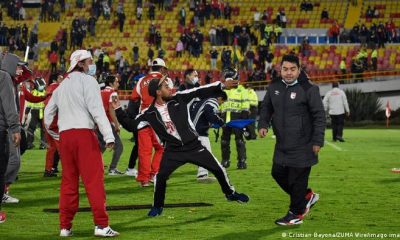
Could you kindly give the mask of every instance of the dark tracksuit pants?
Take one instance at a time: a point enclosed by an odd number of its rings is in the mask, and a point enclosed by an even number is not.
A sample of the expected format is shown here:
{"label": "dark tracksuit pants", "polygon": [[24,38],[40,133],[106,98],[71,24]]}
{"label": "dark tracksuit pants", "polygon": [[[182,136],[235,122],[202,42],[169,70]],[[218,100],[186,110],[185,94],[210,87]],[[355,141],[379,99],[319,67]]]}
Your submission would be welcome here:
{"label": "dark tracksuit pants", "polygon": [[28,129],[28,134],[27,138],[28,146],[32,146],[34,141],[34,135],[37,125],[41,126],[40,127],[40,145],[42,146],[46,144],[46,141],[44,129],[45,129],[43,123],[42,119],[40,119],[40,109],[31,109],[31,120]]}
{"label": "dark tracksuit pants", "polygon": [[[7,168],[8,164],[9,152],[8,154],[9,149],[8,142],[8,135],[7,131],[0,131],[0,194],[1,198],[3,197],[5,186],[5,175]],[[1,209],[1,200],[0,202],[0,211]]]}
{"label": "dark tracksuit pants", "polygon": [[290,195],[290,211],[296,215],[303,214],[307,203],[307,201],[305,198],[307,191],[309,175],[311,170],[311,167],[302,168],[290,167],[274,163],[272,167],[272,175],[275,180],[278,184],[286,193]]}
{"label": "dark tracksuit pants", "polygon": [[129,159],[128,168],[131,169],[135,168],[137,159],[138,157],[138,134],[136,130],[133,132],[135,143],[135,144],[131,151],[130,157]]}
{"label": "dark tracksuit pants", "polygon": [[342,138],[343,136],[343,132],[344,124],[345,114],[341,114],[339,115],[330,115],[331,119],[332,130],[332,134],[333,140],[337,140],[337,138]]}
{"label": "dark tracksuit pants", "polygon": [[218,181],[224,194],[229,195],[234,192],[234,188],[230,185],[229,180],[226,173],[224,169],[213,155],[198,141],[197,141],[189,147],[186,145],[181,149],[177,148],[169,149],[165,149],[161,162],[158,174],[156,176],[154,199],[153,206],[159,208],[164,206],[164,202],[166,190],[166,184],[167,180],[172,173],[178,168],[183,165],[187,163],[191,163],[202,167],[214,174]]}

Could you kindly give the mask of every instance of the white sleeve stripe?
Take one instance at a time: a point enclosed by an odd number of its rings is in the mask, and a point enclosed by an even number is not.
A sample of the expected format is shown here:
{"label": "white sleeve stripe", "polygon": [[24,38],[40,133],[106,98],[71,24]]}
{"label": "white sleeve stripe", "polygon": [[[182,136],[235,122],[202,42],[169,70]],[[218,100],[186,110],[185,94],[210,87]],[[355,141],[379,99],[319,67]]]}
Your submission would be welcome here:
{"label": "white sleeve stripe", "polygon": [[216,82],[209,84],[194,88],[186,90],[176,92],[175,95],[184,94],[190,93],[198,90],[199,89],[208,88],[212,87],[217,86],[222,83],[220,81],[216,81]]}

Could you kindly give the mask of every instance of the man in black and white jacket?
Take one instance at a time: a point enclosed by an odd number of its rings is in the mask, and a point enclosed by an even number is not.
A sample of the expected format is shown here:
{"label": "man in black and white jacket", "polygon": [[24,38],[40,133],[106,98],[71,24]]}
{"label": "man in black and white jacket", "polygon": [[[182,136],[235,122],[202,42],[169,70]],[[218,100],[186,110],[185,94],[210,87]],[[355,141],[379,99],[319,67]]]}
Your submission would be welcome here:
{"label": "man in black and white jacket", "polygon": [[215,158],[201,143],[198,139],[198,134],[190,117],[189,111],[189,107],[194,98],[206,98],[222,94],[224,88],[232,88],[237,86],[238,81],[228,81],[224,84],[218,82],[189,90],[177,92],[174,96],[164,78],[151,80],[148,87],[149,95],[154,96],[155,100],[150,107],[135,119],[129,118],[121,108],[119,102],[114,102],[117,118],[124,128],[131,132],[135,127],[139,129],[147,125],[150,125],[164,144],[165,148],[161,162],[159,171],[156,177],[154,199],[153,207],[147,215],[153,217],[160,215],[163,210],[167,179],[177,168],[189,162],[205,168],[214,174],[219,182],[228,201],[249,202],[249,196],[236,192],[234,188],[229,182],[226,172]]}

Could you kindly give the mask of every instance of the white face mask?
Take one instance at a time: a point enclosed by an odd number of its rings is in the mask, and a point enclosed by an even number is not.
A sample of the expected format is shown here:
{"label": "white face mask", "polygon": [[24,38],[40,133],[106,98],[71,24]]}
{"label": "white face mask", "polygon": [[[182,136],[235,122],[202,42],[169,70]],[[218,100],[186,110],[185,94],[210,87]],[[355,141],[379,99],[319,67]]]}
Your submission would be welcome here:
{"label": "white face mask", "polygon": [[195,85],[199,80],[199,78],[197,76],[192,79],[192,84]]}
{"label": "white face mask", "polygon": [[96,72],[96,65],[94,64],[92,64],[88,66],[88,70],[87,74],[93,76],[95,76]]}

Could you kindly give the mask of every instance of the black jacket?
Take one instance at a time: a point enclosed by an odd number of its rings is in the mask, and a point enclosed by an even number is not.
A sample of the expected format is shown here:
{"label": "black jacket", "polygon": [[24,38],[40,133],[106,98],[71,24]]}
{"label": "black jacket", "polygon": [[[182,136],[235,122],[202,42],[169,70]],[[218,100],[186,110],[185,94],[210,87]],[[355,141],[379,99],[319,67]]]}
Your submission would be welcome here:
{"label": "black jacket", "polygon": [[193,102],[193,103],[190,107],[190,115],[193,122],[196,130],[200,136],[204,136],[207,137],[209,129],[212,123],[219,126],[223,126],[225,123],[223,119],[217,113],[219,105],[218,104],[217,99],[213,98],[209,98]]}
{"label": "black jacket", "polygon": [[308,167],[316,164],[319,158],[312,152],[312,145],[323,146],[325,129],[325,114],[318,86],[314,85],[307,79],[301,79],[306,75],[301,75],[298,80],[298,83],[288,87],[282,80],[272,82],[268,87],[265,97],[262,104],[258,128],[268,128],[272,121],[273,130],[276,136],[276,143],[274,157],[274,162],[281,165],[293,167]]}
{"label": "black jacket", "polygon": [[115,110],[118,120],[125,129],[132,131],[136,128],[140,129],[147,123],[150,125],[163,143],[166,151],[183,151],[196,148],[200,143],[198,139],[198,134],[195,129],[192,121],[190,118],[188,105],[189,107],[195,98],[207,98],[222,94],[222,85],[219,81],[214,83],[184,91],[177,92],[172,99],[167,102],[167,106],[170,117],[176,128],[181,140],[178,139],[168,133],[160,114],[154,104],[154,103],[143,113],[139,115],[134,119],[130,118],[121,108]]}

